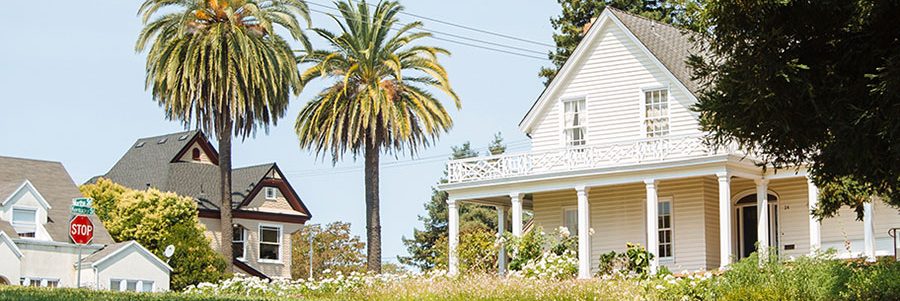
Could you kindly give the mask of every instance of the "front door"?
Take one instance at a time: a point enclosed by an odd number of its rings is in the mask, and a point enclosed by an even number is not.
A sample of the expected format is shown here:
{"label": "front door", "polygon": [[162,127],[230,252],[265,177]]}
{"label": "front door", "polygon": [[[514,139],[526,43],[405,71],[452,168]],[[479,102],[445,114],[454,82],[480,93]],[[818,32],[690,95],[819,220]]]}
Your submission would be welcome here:
{"label": "front door", "polygon": [[[737,253],[739,260],[747,257],[752,253],[756,251],[756,244],[758,240],[758,209],[756,205],[756,193],[742,198],[737,202],[736,207]],[[778,200],[774,195],[768,194],[769,208],[768,207],[769,220],[769,238],[770,246],[779,246],[778,223],[778,206],[774,203]]]}

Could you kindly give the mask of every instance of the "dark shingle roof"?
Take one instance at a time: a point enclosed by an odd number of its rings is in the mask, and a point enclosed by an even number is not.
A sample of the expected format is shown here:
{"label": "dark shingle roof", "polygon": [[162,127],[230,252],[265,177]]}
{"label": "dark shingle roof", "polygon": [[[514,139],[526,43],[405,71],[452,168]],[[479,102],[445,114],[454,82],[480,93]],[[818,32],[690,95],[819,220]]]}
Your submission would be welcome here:
{"label": "dark shingle roof", "polygon": [[684,29],[628,13],[618,9],[607,6],[611,13],[616,16],[653,55],[692,93],[696,95],[699,86],[697,82],[691,79],[691,70],[686,61],[690,55],[699,53],[700,46],[692,39],[695,35]]}
{"label": "dark shingle roof", "polygon": [[1,220],[0,221],[0,232],[5,232],[8,236],[12,238],[17,237],[17,234],[11,224],[5,221]]}
{"label": "dark shingle roof", "polygon": [[82,259],[82,265],[89,265],[104,258],[109,255],[126,246],[134,241],[126,241],[124,242],[114,243],[106,245],[101,249],[94,253]]}
{"label": "dark shingle roof", "polygon": [[[148,188],[148,183],[154,188],[164,191],[171,191],[180,195],[194,197],[200,209],[219,210],[220,195],[219,186],[220,180],[218,166],[210,164],[201,164],[189,162],[172,162],[182,149],[188,146],[195,136],[201,133],[197,130],[160,136],[139,139],[120,160],[104,177],[129,188],[142,190]],[[274,167],[274,163],[264,164],[233,169],[232,178],[232,208],[236,208],[246,197],[257,183]],[[168,139],[165,143],[157,144],[162,139]],[[141,142],[145,142],[143,146],[137,147]],[[179,140],[186,134],[188,138]]]}
{"label": "dark shingle roof", "polygon": [[[69,242],[68,229],[68,224],[70,217],[70,207],[72,198],[83,197],[74,182],[61,163],[55,162],[16,158],[0,156],[0,186],[3,190],[0,199],[5,199],[27,180],[31,183],[38,192],[49,204],[51,208],[48,212],[48,223],[43,225],[54,241],[63,242]],[[95,227],[93,243],[101,244],[112,243],[113,241],[106,229],[97,217],[93,215],[89,216]],[[0,230],[8,231],[5,226],[0,225]],[[12,237],[16,237],[14,231],[8,234]],[[10,191],[9,186],[15,186]]]}

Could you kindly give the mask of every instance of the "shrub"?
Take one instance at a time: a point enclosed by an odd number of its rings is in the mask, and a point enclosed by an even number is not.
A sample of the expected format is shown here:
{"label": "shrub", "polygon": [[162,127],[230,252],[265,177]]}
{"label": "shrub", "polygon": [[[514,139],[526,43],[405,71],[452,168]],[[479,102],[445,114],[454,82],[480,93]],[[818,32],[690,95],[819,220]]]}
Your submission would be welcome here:
{"label": "shrub", "polygon": [[611,274],[631,274],[643,276],[647,275],[649,271],[649,263],[654,257],[653,253],[648,252],[642,245],[631,243],[626,244],[627,249],[624,253],[619,253],[612,251],[601,255],[598,274],[604,275]]}
{"label": "shrub", "polygon": [[102,222],[114,240],[119,241],[135,240],[162,259],[165,247],[170,244],[175,246],[175,252],[168,264],[173,268],[170,287],[174,290],[179,290],[191,284],[216,281],[225,277],[225,259],[211,248],[209,239],[204,235],[205,229],[199,224],[197,205],[192,198],[179,196],[173,193],[164,193],[154,189],[143,191],[131,190],[114,183],[110,180],[101,178],[97,183],[81,186],[81,190],[84,195],[96,199],[94,205]]}
{"label": "shrub", "polygon": [[537,227],[525,233],[520,237],[515,237],[508,233],[504,238],[507,247],[507,251],[510,255],[509,269],[515,271],[520,270],[529,262],[540,258],[543,252],[543,248],[547,241],[546,235],[541,227]]}
{"label": "shrub", "polygon": [[578,268],[578,260],[576,254],[570,250],[566,250],[560,255],[550,251],[544,253],[539,258],[531,260],[523,266],[522,270],[512,275],[530,278],[543,279],[548,280],[552,279],[559,280],[575,278]]}
{"label": "shrub", "polygon": [[847,290],[841,295],[848,300],[895,300],[900,299],[900,262],[896,262],[893,258],[885,258],[873,264],[859,263],[855,268],[847,283]]}

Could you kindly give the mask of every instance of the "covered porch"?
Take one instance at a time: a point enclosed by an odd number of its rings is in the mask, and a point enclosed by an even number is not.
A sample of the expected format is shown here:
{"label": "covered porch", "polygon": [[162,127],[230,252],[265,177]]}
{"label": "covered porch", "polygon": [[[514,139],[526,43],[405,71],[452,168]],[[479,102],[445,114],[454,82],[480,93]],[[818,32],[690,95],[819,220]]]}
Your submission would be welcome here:
{"label": "covered porch", "polygon": [[[511,216],[510,232],[517,237],[523,234],[522,211],[530,209],[534,214],[534,225],[547,229],[566,227],[578,236],[578,278],[590,278],[599,263],[599,255],[611,251],[624,251],[626,242],[640,243],[654,255],[650,270],[665,266],[672,271],[714,269],[723,267],[754,252],[757,243],[765,251],[771,246],[781,256],[802,256],[822,248],[822,225],[808,213],[816,204],[818,190],[806,177],[805,170],[766,172],[749,161],[729,155],[723,155],[677,163],[658,163],[595,169],[589,171],[538,177],[510,177],[477,182],[446,184],[442,188],[450,194],[449,209],[450,273],[459,273],[456,252],[459,240],[459,220],[457,203],[472,202],[496,207],[499,217]],[[875,228],[871,205],[868,205],[865,222],[849,226],[861,228],[862,255],[871,258],[875,257]],[[506,258],[501,253],[499,267],[501,274],[505,271]],[[499,231],[506,231],[505,218],[500,218]]]}

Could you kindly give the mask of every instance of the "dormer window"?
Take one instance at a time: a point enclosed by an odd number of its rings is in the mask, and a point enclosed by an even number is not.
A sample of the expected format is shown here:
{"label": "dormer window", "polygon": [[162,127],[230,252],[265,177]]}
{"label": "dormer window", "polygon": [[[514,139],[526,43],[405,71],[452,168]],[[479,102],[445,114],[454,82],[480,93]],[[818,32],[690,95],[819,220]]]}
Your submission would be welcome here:
{"label": "dormer window", "polygon": [[585,98],[581,98],[577,99],[563,100],[564,110],[564,123],[565,141],[567,147],[579,147],[586,144],[586,122]]}
{"label": "dormer window", "polygon": [[200,161],[201,159],[201,153],[200,149],[196,148],[195,147],[192,151],[192,160],[195,161]]}
{"label": "dormer window", "polygon": [[668,89],[657,89],[653,90],[644,90],[644,119],[643,124],[646,135],[646,137],[651,138],[667,136],[669,133],[669,119],[668,96]]}
{"label": "dormer window", "polygon": [[268,200],[275,200],[277,197],[277,191],[275,187],[265,187],[265,198]]}
{"label": "dormer window", "polygon": [[36,236],[37,222],[37,210],[30,208],[14,208],[13,211],[12,224],[19,237],[29,238],[33,238]]}

